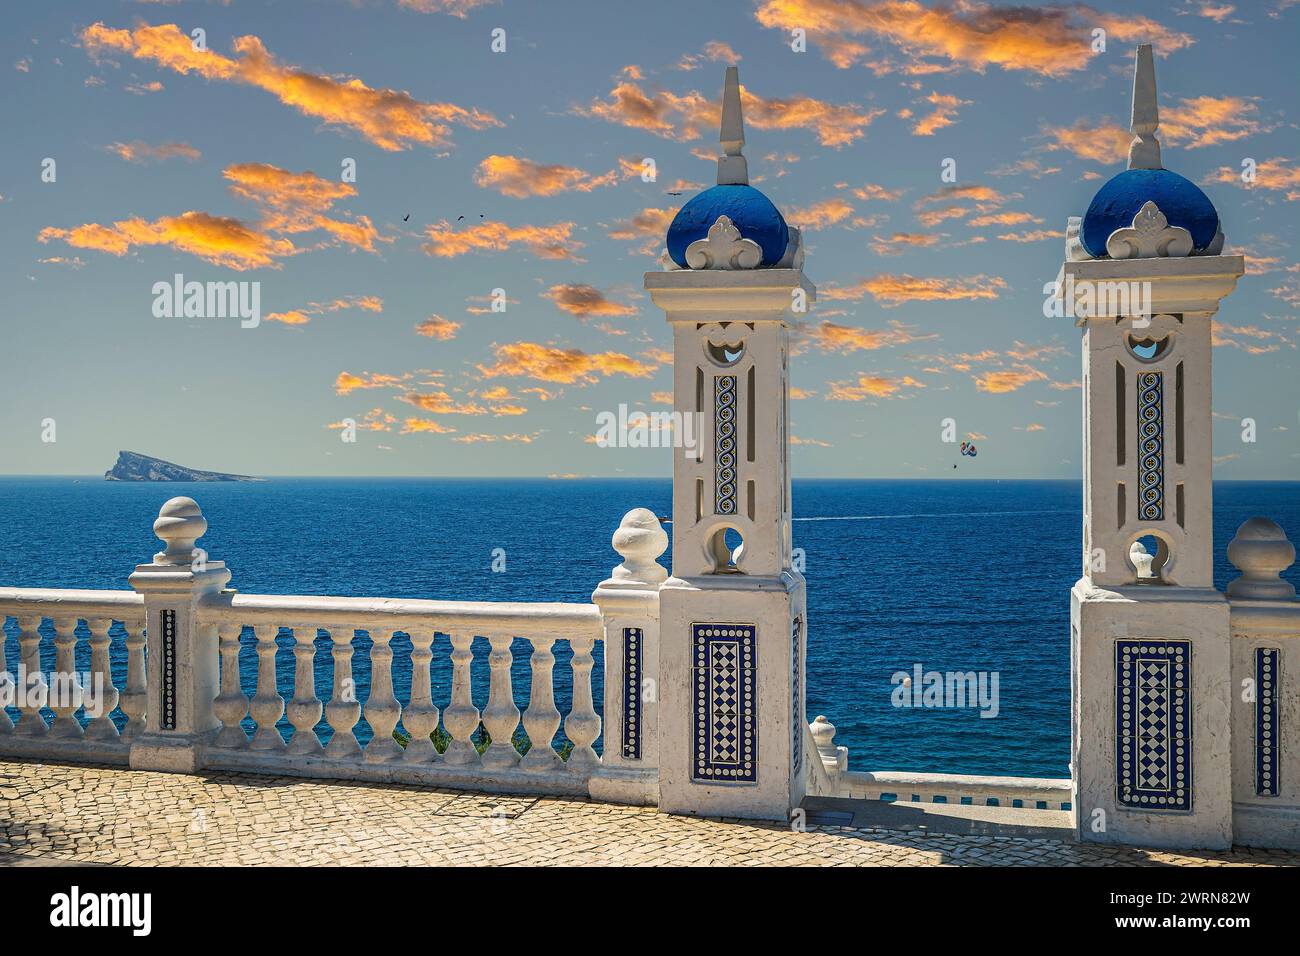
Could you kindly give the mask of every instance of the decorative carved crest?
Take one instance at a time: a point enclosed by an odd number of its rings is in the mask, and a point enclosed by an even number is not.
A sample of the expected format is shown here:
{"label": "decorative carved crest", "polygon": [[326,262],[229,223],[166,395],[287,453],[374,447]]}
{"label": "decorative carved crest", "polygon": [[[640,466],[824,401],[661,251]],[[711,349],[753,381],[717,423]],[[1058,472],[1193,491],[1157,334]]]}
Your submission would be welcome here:
{"label": "decorative carved crest", "polygon": [[742,237],[738,229],[727,216],[720,216],[710,228],[707,237],[690,243],[686,250],[686,260],[689,267],[694,270],[712,269],[717,270],[757,269],[762,259],[762,251],[759,245],[753,241]]}
{"label": "decorative carved crest", "polygon": [[1147,201],[1136,214],[1131,227],[1115,230],[1108,239],[1106,245],[1107,253],[1114,259],[1166,257],[1185,257],[1193,252],[1193,242],[1190,232],[1185,228],[1169,225],[1166,217],[1153,201]]}

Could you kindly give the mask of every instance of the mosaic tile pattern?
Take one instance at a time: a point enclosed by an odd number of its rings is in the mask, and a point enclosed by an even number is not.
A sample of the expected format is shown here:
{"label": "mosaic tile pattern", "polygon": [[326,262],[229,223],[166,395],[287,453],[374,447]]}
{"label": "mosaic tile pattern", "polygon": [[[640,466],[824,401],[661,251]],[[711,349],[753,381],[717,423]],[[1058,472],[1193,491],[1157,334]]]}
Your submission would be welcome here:
{"label": "mosaic tile pattern", "polygon": [[1280,656],[1280,650],[1275,648],[1257,648],[1255,658],[1256,669],[1255,752],[1256,794],[1263,796],[1277,796],[1279,792],[1278,760],[1280,723],[1277,718]]}
{"label": "mosaic tile pattern", "polygon": [[1191,642],[1172,640],[1117,641],[1116,646],[1116,770],[1118,799],[1121,805],[1140,809],[1189,811],[1192,806]]}
{"label": "mosaic tile pattern", "polygon": [[642,722],[642,697],[641,693],[643,632],[641,628],[627,627],[623,629],[623,681],[624,689],[621,752],[623,758],[641,760]]}
{"label": "mosaic tile pattern", "polygon": [[1140,372],[1137,377],[1138,389],[1137,417],[1139,457],[1138,486],[1140,519],[1147,521],[1164,520],[1164,464],[1163,393],[1162,372]]}
{"label": "mosaic tile pattern", "polygon": [[738,624],[692,624],[694,702],[692,779],[713,782],[753,783],[757,778],[755,626]]}
{"label": "mosaic tile pattern", "polygon": [[162,659],[161,663],[163,676],[160,726],[162,730],[176,730],[176,610],[164,610],[160,612]]}
{"label": "mosaic tile pattern", "polygon": [[792,768],[796,774],[801,770],[803,762],[804,727],[806,723],[806,716],[803,712],[802,689],[803,667],[803,616],[796,616],[793,623],[792,634],[792,730],[791,737]]}
{"label": "mosaic tile pattern", "polygon": [[737,414],[738,380],[736,375],[715,376],[715,405],[714,412],[715,446],[715,513],[721,515],[736,515],[738,508],[737,455]]}

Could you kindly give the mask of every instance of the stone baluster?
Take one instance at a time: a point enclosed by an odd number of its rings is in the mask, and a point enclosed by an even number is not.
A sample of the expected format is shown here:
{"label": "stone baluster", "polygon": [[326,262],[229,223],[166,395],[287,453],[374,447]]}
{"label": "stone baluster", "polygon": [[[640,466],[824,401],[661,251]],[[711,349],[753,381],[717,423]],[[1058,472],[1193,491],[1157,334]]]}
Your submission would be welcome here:
{"label": "stone baluster", "polygon": [[333,694],[325,709],[327,719],[334,733],[326,748],[326,756],[333,759],[346,759],[359,754],[361,749],[353,731],[361,716],[361,706],[357,698],[355,684],[352,673],[353,641],[354,632],[346,629],[342,634],[333,636],[332,654],[334,663]]}
{"label": "stone baluster", "polygon": [[488,704],[482,715],[483,723],[491,738],[490,746],[483,755],[483,766],[495,769],[508,769],[518,765],[520,757],[513,742],[513,736],[520,720],[520,713],[513,700],[513,693],[511,672],[512,658],[511,650],[512,636],[493,635],[488,637],[491,648],[489,659],[490,689]]}
{"label": "stone baluster", "polygon": [[0,614],[0,735],[13,733],[14,725],[11,719],[5,711],[4,701],[16,701],[14,679],[9,673],[5,646],[7,641],[7,635],[4,628],[6,618],[5,614]]}
{"label": "stone baluster", "polygon": [[532,771],[562,769],[563,763],[551,744],[559,726],[561,715],[555,704],[553,682],[554,655],[552,651],[555,637],[538,636],[531,638],[533,649],[530,660],[531,670],[531,682],[529,704],[522,721],[532,746],[522,760],[523,768]]}
{"label": "stone baluster", "polygon": [[256,732],[250,744],[250,749],[274,751],[285,750],[285,744],[275,725],[284,713],[284,701],[277,688],[276,669],[277,636],[279,628],[273,625],[257,625],[253,628],[257,639],[258,675],[256,692],[250,703],[250,712],[257,725]]}
{"label": "stone baluster", "polygon": [[403,723],[410,736],[403,758],[406,762],[425,763],[435,760],[437,755],[431,736],[437,729],[439,721],[439,709],[432,703],[430,666],[433,658],[432,648],[436,633],[431,627],[417,627],[409,631],[412,643],[412,678],[410,702],[403,712]]}
{"label": "stone baluster", "polygon": [[295,755],[318,756],[324,753],[324,748],[314,729],[323,714],[323,706],[316,693],[314,676],[315,642],[318,632],[316,627],[294,627],[294,646],[295,668],[294,693],[286,708],[287,715],[294,728],[294,733],[288,747],[288,752]]}
{"label": "stone baluster", "polygon": [[472,742],[471,738],[479,723],[479,712],[472,702],[472,683],[471,671],[473,635],[468,633],[450,634],[453,649],[452,656],[453,669],[451,702],[443,714],[443,725],[452,739],[444,755],[445,763],[460,766],[479,763],[480,757]]}
{"label": "stone baluster", "polygon": [[146,637],[143,624],[124,623],[126,638],[125,642],[128,663],[126,684],[121,696],[120,707],[128,719],[120,734],[125,739],[134,737],[145,731],[148,694],[145,658]]}
{"label": "stone baluster", "polygon": [[809,726],[818,754],[827,773],[833,776],[847,770],[848,751],[847,747],[834,745],[834,739],[837,728],[824,716],[819,714]]}
{"label": "stone baluster", "polygon": [[235,750],[248,748],[248,737],[241,724],[249,710],[249,698],[242,692],[239,661],[243,625],[224,623],[218,626],[221,675],[220,682],[220,694],[214,699],[213,710],[223,724],[214,742],[216,747]]}
{"label": "stone baluster", "polygon": [[570,639],[573,650],[572,672],[573,688],[573,707],[565,722],[565,732],[574,745],[568,761],[569,768],[575,769],[594,766],[600,762],[592,746],[601,732],[601,720],[595,711],[592,693],[591,678],[594,662],[592,653],[595,641],[594,636],[583,636]]}
{"label": "stone baluster", "polygon": [[392,632],[385,630],[378,633],[372,631],[371,668],[371,685],[370,694],[364,708],[365,716],[373,731],[373,735],[365,750],[365,760],[372,762],[382,762],[400,758],[404,752],[392,735],[403,713],[394,693],[392,679],[392,667],[393,653],[391,646]]}
{"label": "stone baluster", "polygon": [[50,737],[75,740],[85,735],[75,715],[83,701],[83,689],[76,671],[75,652],[77,640],[76,633],[78,618],[51,618],[55,633],[56,660],[53,677],[51,706],[55,713],[55,718],[50,727]]}
{"label": "stone baluster", "polygon": [[[113,623],[111,619],[87,619],[86,623],[90,634],[91,662],[93,687],[88,690],[82,689],[89,719],[85,729],[85,737],[92,740],[113,741],[119,739],[119,733],[110,716],[118,704],[119,693],[113,682],[111,671],[110,654],[111,641],[110,630]],[[93,710],[96,716],[90,716]]]}
{"label": "stone baluster", "polygon": [[1229,582],[1226,592],[1229,599],[1272,600],[1293,600],[1296,595],[1295,587],[1279,576],[1295,562],[1296,550],[1281,527],[1271,520],[1263,517],[1253,517],[1242,524],[1228,548],[1228,560],[1241,572],[1241,576]]}
{"label": "stone baluster", "polygon": [[19,696],[18,707],[22,714],[14,732],[25,736],[40,737],[47,736],[48,728],[40,712],[48,699],[48,688],[41,670],[40,653],[40,617],[18,617],[20,657],[19,676],[16,689]]}

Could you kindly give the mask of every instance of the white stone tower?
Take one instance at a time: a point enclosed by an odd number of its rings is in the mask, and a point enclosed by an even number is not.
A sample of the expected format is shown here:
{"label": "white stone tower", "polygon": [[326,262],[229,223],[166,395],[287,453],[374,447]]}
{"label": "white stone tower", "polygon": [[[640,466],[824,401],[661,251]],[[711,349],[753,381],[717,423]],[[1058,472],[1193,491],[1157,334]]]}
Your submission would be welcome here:
{"label": "white stone tower", "polygon": [[791,500],[788,456],[789,342],[792,314],[805,312],[816,291],[803,274],[799,234],[762,193],[748,184],[738,72],[727,69],[723,100],[718,183],[687,202],[668,230],[669,269],[645,275],[645,287],[666,314],[674,335],[674,412],[699,424],[697,447],[675,449],[671,576],[661,587],[660,684],[660,809],[672,812],[785,820],[803,796],[803,755],[807,729],[804,708],[805,584],[791,565]]}
{"label": "white stone tower", "polygon": [[1153,49],[1145,44],[1136,53],[1129,167],[1102,186],[1083,218],[1071,218],[1057,292],[1083,332],[1084,502],[1081,580],[1073,588],[1071,613],[1073,806],[1080,839],[1160,846],[1225,847],[1231,843],[1230,747],[1228,728],[1230,684],[1228,604],[1213,587],[1211,400],[1211,319],[1244,270],[1243,257],[1221,255],[1224,240],[1217,213],[1205,194],[1188,180],[1161,167]]}

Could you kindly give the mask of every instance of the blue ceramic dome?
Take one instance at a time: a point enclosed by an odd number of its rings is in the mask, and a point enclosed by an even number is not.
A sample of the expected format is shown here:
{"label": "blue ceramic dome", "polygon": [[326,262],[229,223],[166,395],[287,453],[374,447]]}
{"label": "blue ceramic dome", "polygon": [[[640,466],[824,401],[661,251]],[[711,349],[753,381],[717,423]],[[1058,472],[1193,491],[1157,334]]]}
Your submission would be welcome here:
{"label": "blue ceramic dome", "polygon": [[676,215],[667,232],[667,247],[670,258],[681,268],[687,268],[686,249],[691,242],[706,238],[709,229],[721,215],[729,217],[743,238],[751,240],[761,246],[763,267],[775,265],[784,256],[789,240],[789,231],[783,216],[771,201],[758,189],[743,183],[712,186],[689,200]]}
{"label": "blue ceramic dome", "polygon": [[1165,169],[1147,169],[1137,168],[1124,171],[1110,179],[1095,195],[1084,217],[1080,237],[1085,250],[1094,258],[1107,257],[1106,241],[1116,229],[1131,227],[1136,214],[1147,200],[1155,202],[1171,226],[1182,227],[1191,233],[1195,252],[1200,252],[1210,245],[1218,231],[1219,221],[1215,208],[1199,187],[1181,175]]}

